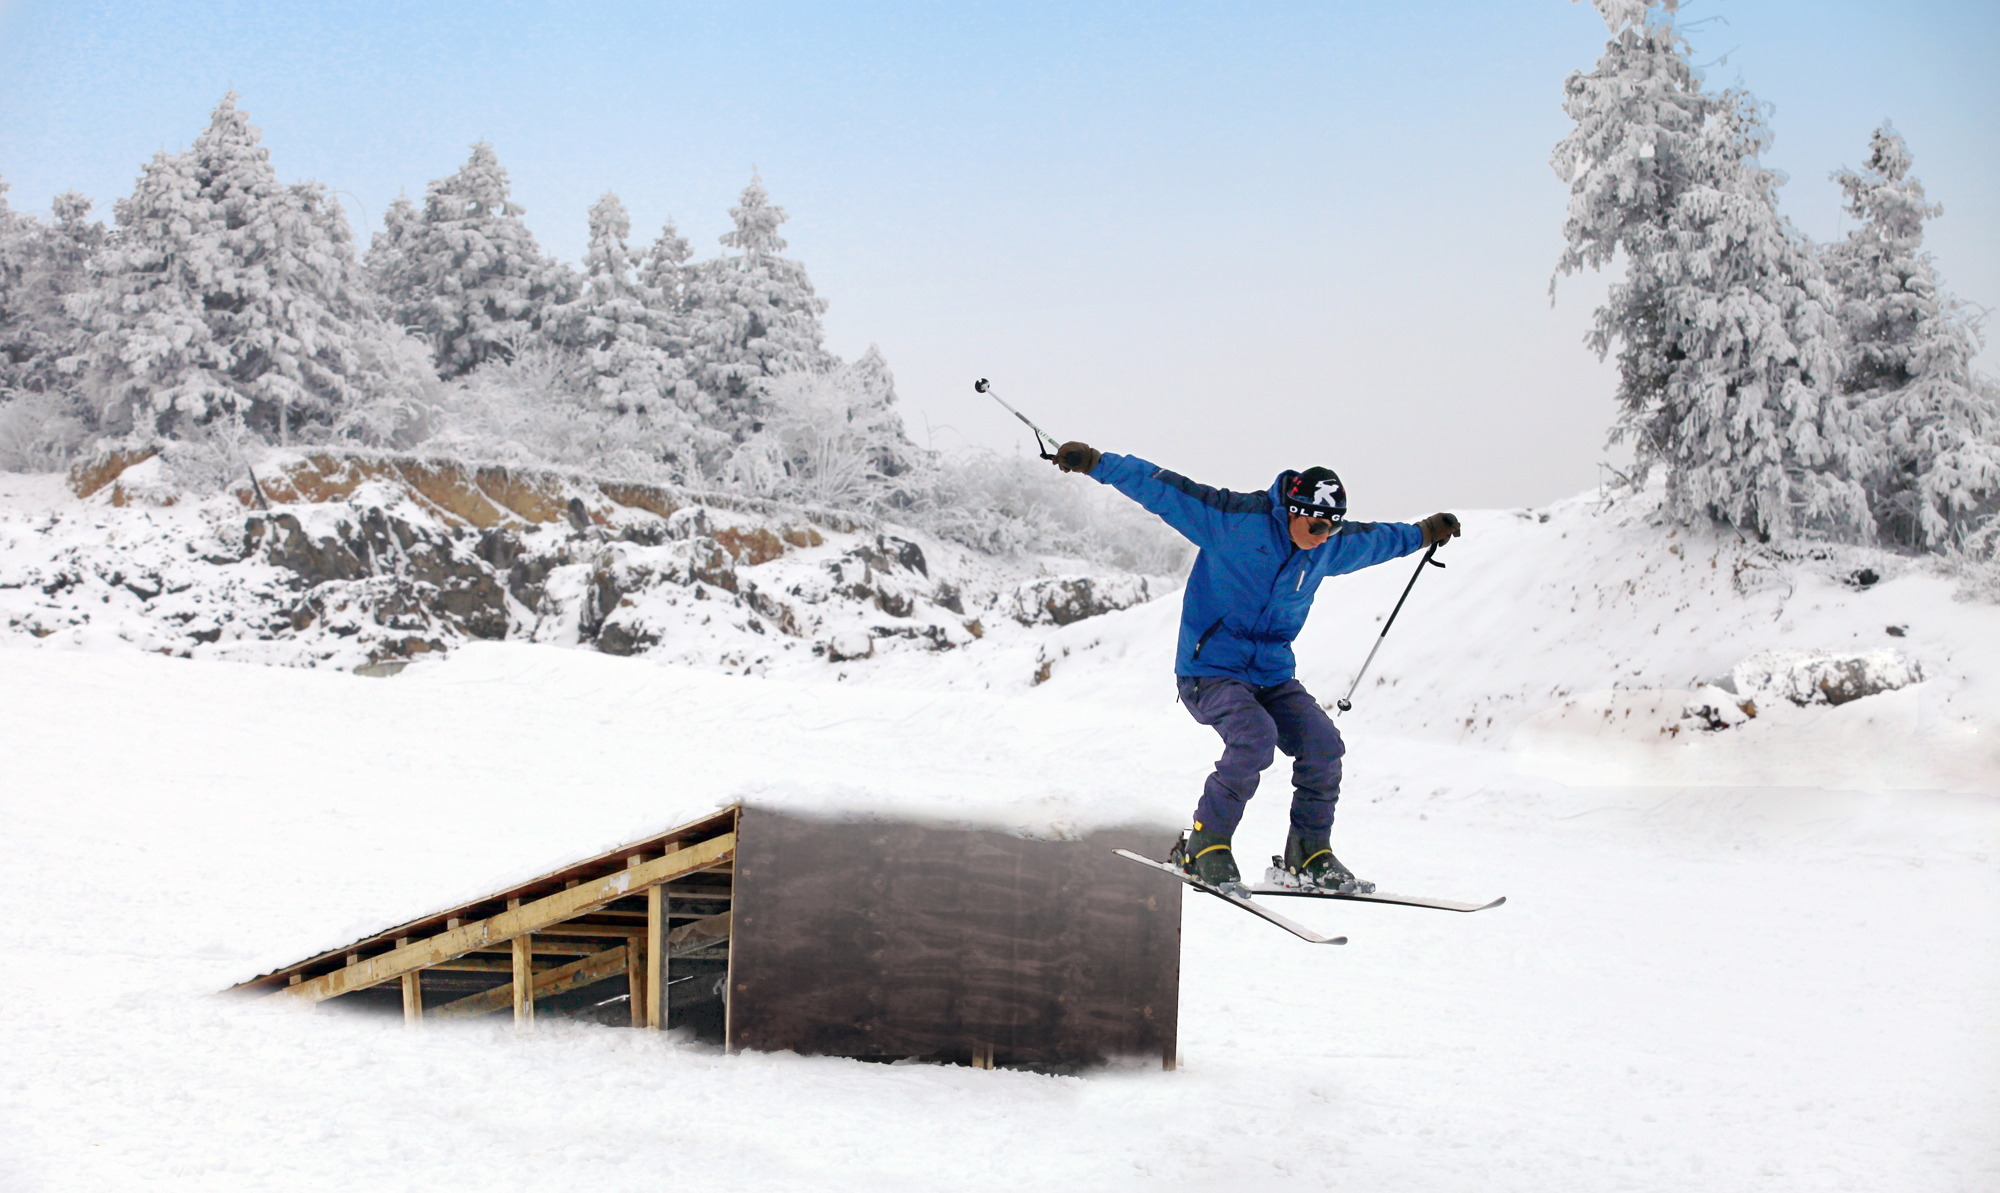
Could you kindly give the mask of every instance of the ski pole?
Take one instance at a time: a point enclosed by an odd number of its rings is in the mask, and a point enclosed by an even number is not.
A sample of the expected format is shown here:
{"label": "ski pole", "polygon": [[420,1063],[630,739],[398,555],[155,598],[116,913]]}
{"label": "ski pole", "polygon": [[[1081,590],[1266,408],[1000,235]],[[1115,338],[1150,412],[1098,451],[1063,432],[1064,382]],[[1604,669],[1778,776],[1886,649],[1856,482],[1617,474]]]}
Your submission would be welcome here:
{"label": "ski pole", "polygon": [[1425,553],[1389,617],[1375,644],[1371,649],[1347,694],[1336,703],[1339,712],[1349,711],[1352,707],[1351,698],[1365,674],[1375,655],[1418,578],[1427,564],[1441,568],[1447,565],[1433,558],[1440,543],[1433,543]]}
{"label": "ski pole", "polygon": [[998,395],[989,380],[982,378],[975,382],[975,391],[991,396],[1023,423],[1027,425],[1036,436],[1039,457],[1045,460],[1055,460],[1053,450],[1059,446],[1059,441],[1044,431]]}

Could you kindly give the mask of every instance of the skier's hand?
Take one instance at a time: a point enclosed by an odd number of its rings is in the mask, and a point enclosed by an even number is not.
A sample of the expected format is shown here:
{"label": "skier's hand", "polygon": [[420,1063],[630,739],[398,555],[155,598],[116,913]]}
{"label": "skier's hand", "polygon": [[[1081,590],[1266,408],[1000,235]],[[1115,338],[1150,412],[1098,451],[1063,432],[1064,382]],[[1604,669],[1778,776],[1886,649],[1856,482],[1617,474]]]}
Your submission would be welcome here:
{"label": "skier's hand", "polygon": [[1447,512],[1440,512],[1424,519],[1418,524],[1423,534],[1423,545],[1427,547],[1437,544],[1447,543],[1451,538],[1460,536],[1462,532],[1459,521],[1454,514]]}
{"label": "skier's hand", "polygon": [[1086,444],[1075,441],[1069,441],[1060,446],[1054,454],[1054,463],[1063,473],[1078,472],[1088,475],[1095,468],[1101,457],[1101,453]]}

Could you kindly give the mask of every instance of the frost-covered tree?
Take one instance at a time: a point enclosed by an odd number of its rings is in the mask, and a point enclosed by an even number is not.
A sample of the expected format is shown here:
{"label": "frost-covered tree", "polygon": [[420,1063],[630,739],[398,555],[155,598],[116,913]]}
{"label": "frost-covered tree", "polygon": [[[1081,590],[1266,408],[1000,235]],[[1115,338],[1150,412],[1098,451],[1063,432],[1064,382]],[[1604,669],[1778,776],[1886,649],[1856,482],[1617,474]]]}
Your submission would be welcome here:
{"label": "frost-covered tree", "polygon": [[388,304],[389,318],[429,342],[440,375],[453,378],[494,357],[504,357],[539,333],[550,307],[569,300],[574,283],[565,268],[545,258],[522,218],[525,210],[509,198],[509,177],[489,144],[475,143],[469,160],[451,176],[429,183],[422,210],[413,212],[407,204],[392,207],[371,246],[371,271]]}
{"label": "frost-covered tree", "polygon": [[677,317],[669,297],[645,283],[652,270],[639,270],[629,243],[630,218],[616,195],[607,193],[589,212],[589,238],[581,293],[574,301],[552,309],[548,320],[555,340],[578,356],[575,368],[598,417],[616,420],[627,449],[653,462],[674,479],[688,483],[704,477],[727,442],[722,435],[704,424],[696,409],[700,390],[686,375],[685,362],[669,352],[670,330]]}
{"label": "frost-covered tree", "polygon": [[89,258],[103,247],[107,235],[102,223],[87,219],[93,203],[86,197],[71,191],[52,200],[52,224],[6,209],[4,182],[0,182],[0,388],[49,393],[74,388],[74,377],[63,370],[62,361],[76,348],[81,329],[66,308],[66,298],[86,285]]}
{"label": "frost-covered tree", "polygon": [[654,329],[656,315],[645,288],[634,276],[634,259],[628,243],[631,220],[616,195],[607,193],[589,211],[589,238],[581,292],[575,300],[555,309],[550,317],[559,341],[582,352],[593,392],[602,406],[613,411],[646,413],[673,403],[683,370],[658,341]]}
{"label": "frost-covered tree", "polygon": [[53,223],[46,224],[8,209],[5,199],[6,184],[0,181],[0,468],[51,468],[59,466],[87,440],[89,424],[72,358],[82,339],[82,327],[67,309],[68,298],[86,286],[88,261],[105,243],[104,225],[89,220],[90,199],[70,191],[52,201]]}
{"label": "frost-covered tree", "polygon": [[674,221],[669,219],[659,236],[647,250],[638,266],[638,282],[653,316],[656,343],[676,358],[687,357],[691,343],[688,324],[692,270],[689,264],[692,254],[690,242],[680,234]]}
{"label": "frost-covered tree", "polygon": [[739,442],[755,432],[769,412],[768,379],[791,373],[823,371],[835,362],[824,349],[820,319],[827,303],[816,296],[802,264],[779,255],[787,248],[777,229],[788,218],[782,208],[772,205],[755,172],[730,213],[735,227],[720,238],[723,246],[740,252],[698,265],[690,284],[690,362],[693,378],[715,402],[719,424]]}
{"label": "frost-covered tree", "polygon": [[1627,271],[1598,312],[1589,342],[1602,355],[1618,353],[1620,413],[1612,439],[1632,441],[1639,469],[1664,468],[1670,513],[1685,521],[1712,516],[1770,537],[1816,532],[1856,538],[1870,533],[1870,515],[1859,478],[1870,468],[1868,436],[1840,389],[1830,294],[1810,246],[1774,209],[1781,177],[1756,162],[1771,140],[1753,98],[1741,91],[1706,92],[1688,60],[1687,44],[1671,20],[1675,0],[1596,0],[1613,36],[1594,71],[1571,74],[1563,106],[1577,126],[1555,149],[1551,166],[1572,187],[1559,274],[1604,266],[1621,254]]}
{"label": "frost-covered tree", "polygon": [[70,308],[87,322],[91,335],[82,353],[87,386],[106,430],[169,434],[225,417],[282,442],[301,424],[330,424],[351,405],[422,384],[372,308],[342,212],[322,185],[279,183],[256,129],[228,94],[188,153],[157,155],[116,212],[121,232],[93,264],[94,286],[71,299]]}
{"label": "frost-covered tree", "polygon": [[1991,385],[1975,374],[1971,363],[1978,349],[1976,325],[1959,302],[1941,291],[1933,262],[1922,249],[1924,222],[1943,213],[1941,207],[1927,203],[1921,183],[1909,174],[1912,158],[1902,137],[1886,122],[1871,138],[1869,156],[1862,171],[1842,169],[1832,175],[1847,197],[1846,209],[1859,223],[1845,240],[1828,247],[1822,259],[1838,297],[1846,360],[1842,380],[1882,447],[1868,480],[1870,501],[1882,536],[1900,545],[1930,549],[1958,545],[2000,505],[2000,414]]}

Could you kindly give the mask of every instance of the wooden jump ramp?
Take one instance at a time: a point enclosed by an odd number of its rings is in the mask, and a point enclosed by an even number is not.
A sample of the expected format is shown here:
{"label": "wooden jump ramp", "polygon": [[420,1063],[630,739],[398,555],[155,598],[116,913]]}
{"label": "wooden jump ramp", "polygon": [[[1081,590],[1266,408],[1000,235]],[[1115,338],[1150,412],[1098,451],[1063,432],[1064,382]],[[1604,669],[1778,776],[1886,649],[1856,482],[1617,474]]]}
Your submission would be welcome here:
{"label": "wooden jump ramp", "polygon": [[739,805],[242,983],[232,992],[401,1013],[409,1024],[507,1011],[525,1028],[542,1012],[653,1029],[686,1025],[728,1048],[1070,1070],[1121,1058],[1158,1057],[1170,1069],[1176,1056],[1181,886],[1116,858],[1114,845],[1164,856],[1175,834],[1160,828],[1109,830],[1078,840],[1054,841],[898,820],[816,818]]}

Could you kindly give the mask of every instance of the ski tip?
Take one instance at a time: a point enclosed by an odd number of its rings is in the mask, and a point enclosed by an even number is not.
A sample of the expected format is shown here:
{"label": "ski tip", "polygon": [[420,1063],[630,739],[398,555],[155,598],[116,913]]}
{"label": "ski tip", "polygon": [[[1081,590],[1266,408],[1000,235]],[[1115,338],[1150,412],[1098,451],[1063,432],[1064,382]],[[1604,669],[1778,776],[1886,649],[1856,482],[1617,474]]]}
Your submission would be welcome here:
{"label": "ski tip", "polygon": [[1484,910],[1501,906],[1507,902],[1507,896],[1500,896],[1474,910]]}

